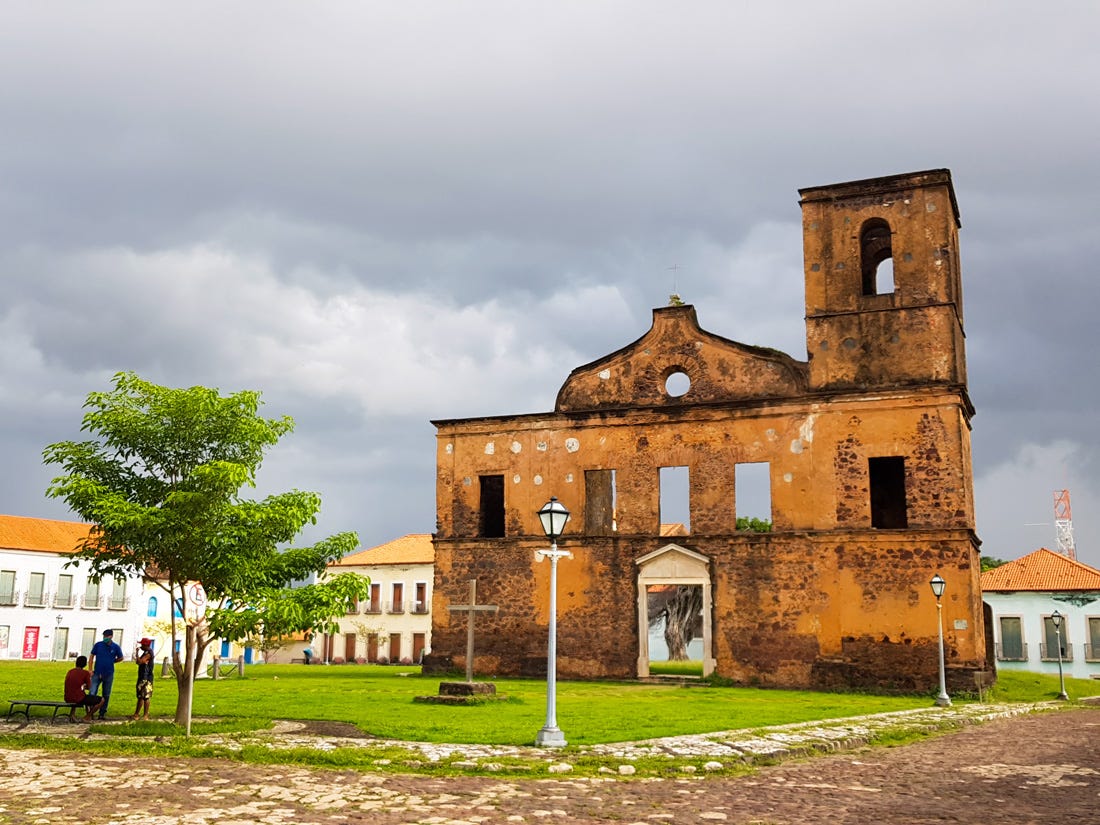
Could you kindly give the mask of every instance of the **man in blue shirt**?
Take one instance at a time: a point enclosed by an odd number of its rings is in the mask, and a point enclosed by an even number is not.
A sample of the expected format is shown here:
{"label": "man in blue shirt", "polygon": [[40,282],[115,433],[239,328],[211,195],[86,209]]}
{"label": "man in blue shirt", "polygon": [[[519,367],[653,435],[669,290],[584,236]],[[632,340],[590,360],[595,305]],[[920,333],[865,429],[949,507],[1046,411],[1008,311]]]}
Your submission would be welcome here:
{"label": "man in blue shirt", "polygon": [[98,719],[104,719],[110,697],[116,664],[124,659],[122,648],[113,642],[113,632],[110,628],[103,631],[103,638],[92,647],[89,659],[89,665],[92,671],[91,685],[89,693],[93,696],[97,695],[101,685],[102,689],[103,702],[98,711]]}

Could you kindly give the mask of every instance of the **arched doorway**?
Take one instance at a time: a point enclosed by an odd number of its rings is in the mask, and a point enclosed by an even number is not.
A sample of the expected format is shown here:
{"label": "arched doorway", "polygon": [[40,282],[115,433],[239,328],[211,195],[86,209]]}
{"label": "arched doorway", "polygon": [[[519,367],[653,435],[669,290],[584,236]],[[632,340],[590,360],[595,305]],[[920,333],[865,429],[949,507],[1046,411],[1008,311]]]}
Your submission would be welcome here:
{"label": "arched doorway", "polygon": [[701,588],[702,602],[703,677],[713,672],[715,665],[712,642],[712,597],[708,558],[696,552],[675,544],[669,544],[635,560],[638,570],[637,578],[639,643],[639,653],[637,661],[637,675],[641,678],[650,676],[649,621],[649,600],[650,588],[662,585],[695,586]]}

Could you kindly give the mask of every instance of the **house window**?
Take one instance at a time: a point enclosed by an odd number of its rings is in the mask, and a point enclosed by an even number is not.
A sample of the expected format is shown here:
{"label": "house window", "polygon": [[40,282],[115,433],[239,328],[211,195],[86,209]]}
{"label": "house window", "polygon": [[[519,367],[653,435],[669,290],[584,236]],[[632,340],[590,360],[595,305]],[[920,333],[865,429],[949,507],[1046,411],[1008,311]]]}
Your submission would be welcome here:
{"label": "house window", "polygon": [[70,574],[61,574],[58,578],[57,591],[54,600],[54,606],[60,608],[68,608],[73,607],[74,603],[73,592],[73,576]]}
{"label": "house window", "polygon": [[10,625],[0,625],[0,651],[7,651],[9,643],[10,631]]}
{"label": "house window", "polygon": [[1100,617],[1088,617],[1087,622],[1089,640],[1085,649],[1087,661],[1100,661]]}
{"label": "house window", "polygon": [[15,605],[15,571],[8,570],[0,571],[0,605]]}
{"label": "house window", "polygon": [[86,627],[82,629],[81,642],[81,651],[86,655],[90,653],[92,646],[97,642],[97,635],[95,627]]}
{"label": "house window", "polygon": [[112,594],[108,605],[108,609],[113,610],[125,610],[128,606],[128,600],[126,596],[126,579],[115,579],[113,583]]}
{"label": "house window", "polygon": [[869,458],[869,475],[871,518],[871,527],[879,529],[900,529],[908,527],[905,481],[905,457],[889,456]]}
{"label": "house window", "polygon": [[504,475],[486,475],[479,477],[480,485],[480,537],[505,537],[504,484]]}
{"label": "house window", "polygon": [[153,596],[148,599],[147,608],[147,617],[154,618],[157,616],[158,605],[158,601],[157,597]]}
{"label": "house window", "polygon": [[390,608],[390,612],[396,614],[404,612],[403,595],[403,583],[399,582],[395,582],[392,586],[392,596]]}
{"label": "house window", "polygon": [[113,641],[121,647],[124,647],[123,634],[123,628],[112,628],[113,633],[112,637]]}
{"label": "house window", "polygon": [[585,470],[585,531],[586,535],[601,536],[610,535],[616,531],[615,496],[615,470]]}
{"label": "house window", "polygon": [[1004,661],[1027,661],[1026,649],[1022,635],[1022,623],[1020,617],[1001,616],[999,620],[1000,626],[1000,643],[997,649],[997,659]]}
{"label": "house window", "polygon": [[[690,534],[690,475],[688,466],[659,467],[659,524],[661,534],[681,535]],[[668,525],[676,525],[670,529]]]}
{"label": "house window", "polygon": [[25,605],[29,607],[45,607],[45,594],[44,590],[45,580],[45,574],[40,572],[31,572],[29,579],[29,585]]}
{"label": "house window", "polygon": [[862,295],[867,296],[892,293],[895,288],[894,283],[891,232],[888,222],[877,218],[867,221],[863,226],[860,237],[862,285]]}
{"label": "house window", "polygon": [[83,606],[86,609],[97,609],[101,607],[100,596],[100,584],[98,580],[93,579],[89,579],[86,584]]}
{"label": "house window", "polygon": [[174,599],[173,608],[174,606],[173,613],[175,618],[183,618],[183,597],[178,597]]}
{"label": "house window", "polygon": [[401,634],[395,633],[391,633],[389,637],[389,659],[391,664],[395,664],[399,662],[401,657]]}
{"label": "house window", "polygon": [[413,662],[418,664],[423,662],[422,661],[426,645],[426,633],[413,633],[413,649],[412,653]]}
{"label": "house window", "polygon": [[1060,629],[1057,632],[1050,616],[1045,616],[1043,620],[1044,640],[1041,651],[1041,658],[1046,661],[1054,661],[1060,657],[1064,663],[1072,660],[1072,649],[1068,641],[1068,623],[1063,615]]}
{"label": "house window", "polygon": [[415,585],[415,598],[413,608],[413,612],[419,614],[425,614],[429,611],[426,597],[427,587],[427,582],[417,582]]}
{"label": "house window", "polygon": [[372,583],[370,586],[370,600],[366,612],[373,614],[377,614],[382,612],[381,599],[381,587],[380,583]]}

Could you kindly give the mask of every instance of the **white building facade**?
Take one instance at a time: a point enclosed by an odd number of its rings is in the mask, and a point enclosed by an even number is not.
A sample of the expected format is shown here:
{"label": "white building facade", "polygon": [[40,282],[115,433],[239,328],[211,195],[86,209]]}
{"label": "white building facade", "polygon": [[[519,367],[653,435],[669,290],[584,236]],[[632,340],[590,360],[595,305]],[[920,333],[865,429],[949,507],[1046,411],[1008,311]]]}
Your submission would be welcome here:
{"label": "white building facade", "polygon": [[[1045,548],[1041,548],[1033,553],[982,574],[983,601],[992,609],[997,668],[1003,670],[1018,670],[1054,674],[1058,673],[1059,659],[1065,676],[1077,678],[1100,678],[1100,571]],[[1056,628],[1055,612],[1060,619]]]}
{"label": "white building facade", "polygon": [[418,664],[425,653],[430,652],[432,587],[434,567],[434,550],[430,534],[410,534],[376,547],[351,554],[328,566],[327,575],[352,572],[367,576],[371,579],[371,596],[339,619],[339,634],[297,640],[267,658],[271,662],[300,661],[307,646],[311,649],[315,662],[340,663],[365,662]]}
{"label": "white building facade", "polygon": [[135,649],[143,631],[142,596],[143,585],[140,578],[93,580],[85,564],[68,565],[72,553],[87,536],[91,526],[83,523],[0,515],[0,659],[47,660],[64,660],[87,654],[106,628],[113,630],[114,640],[128,653]]}

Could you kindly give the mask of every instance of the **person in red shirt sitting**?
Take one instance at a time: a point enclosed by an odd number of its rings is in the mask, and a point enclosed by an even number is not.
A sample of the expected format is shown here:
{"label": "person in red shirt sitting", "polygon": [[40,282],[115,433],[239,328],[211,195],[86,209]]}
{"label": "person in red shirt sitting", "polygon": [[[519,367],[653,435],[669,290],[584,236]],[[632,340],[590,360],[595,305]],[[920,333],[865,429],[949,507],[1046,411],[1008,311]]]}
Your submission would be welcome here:
{"label": "person in red shirt sitting", "polygon": [[[79,704],[85,708],[86,713],[83,722],[91,722],[94,715],[104,701],[103,697],[88,694],[91,683],[91,674],[85,669],[88,661],[86,656],[80,655],[75,662],[75,667],[68,671],[65,678],[64,698],[66,702]],[[75,707],[70,713],[69,717],[70,721],[75,721]]]}

